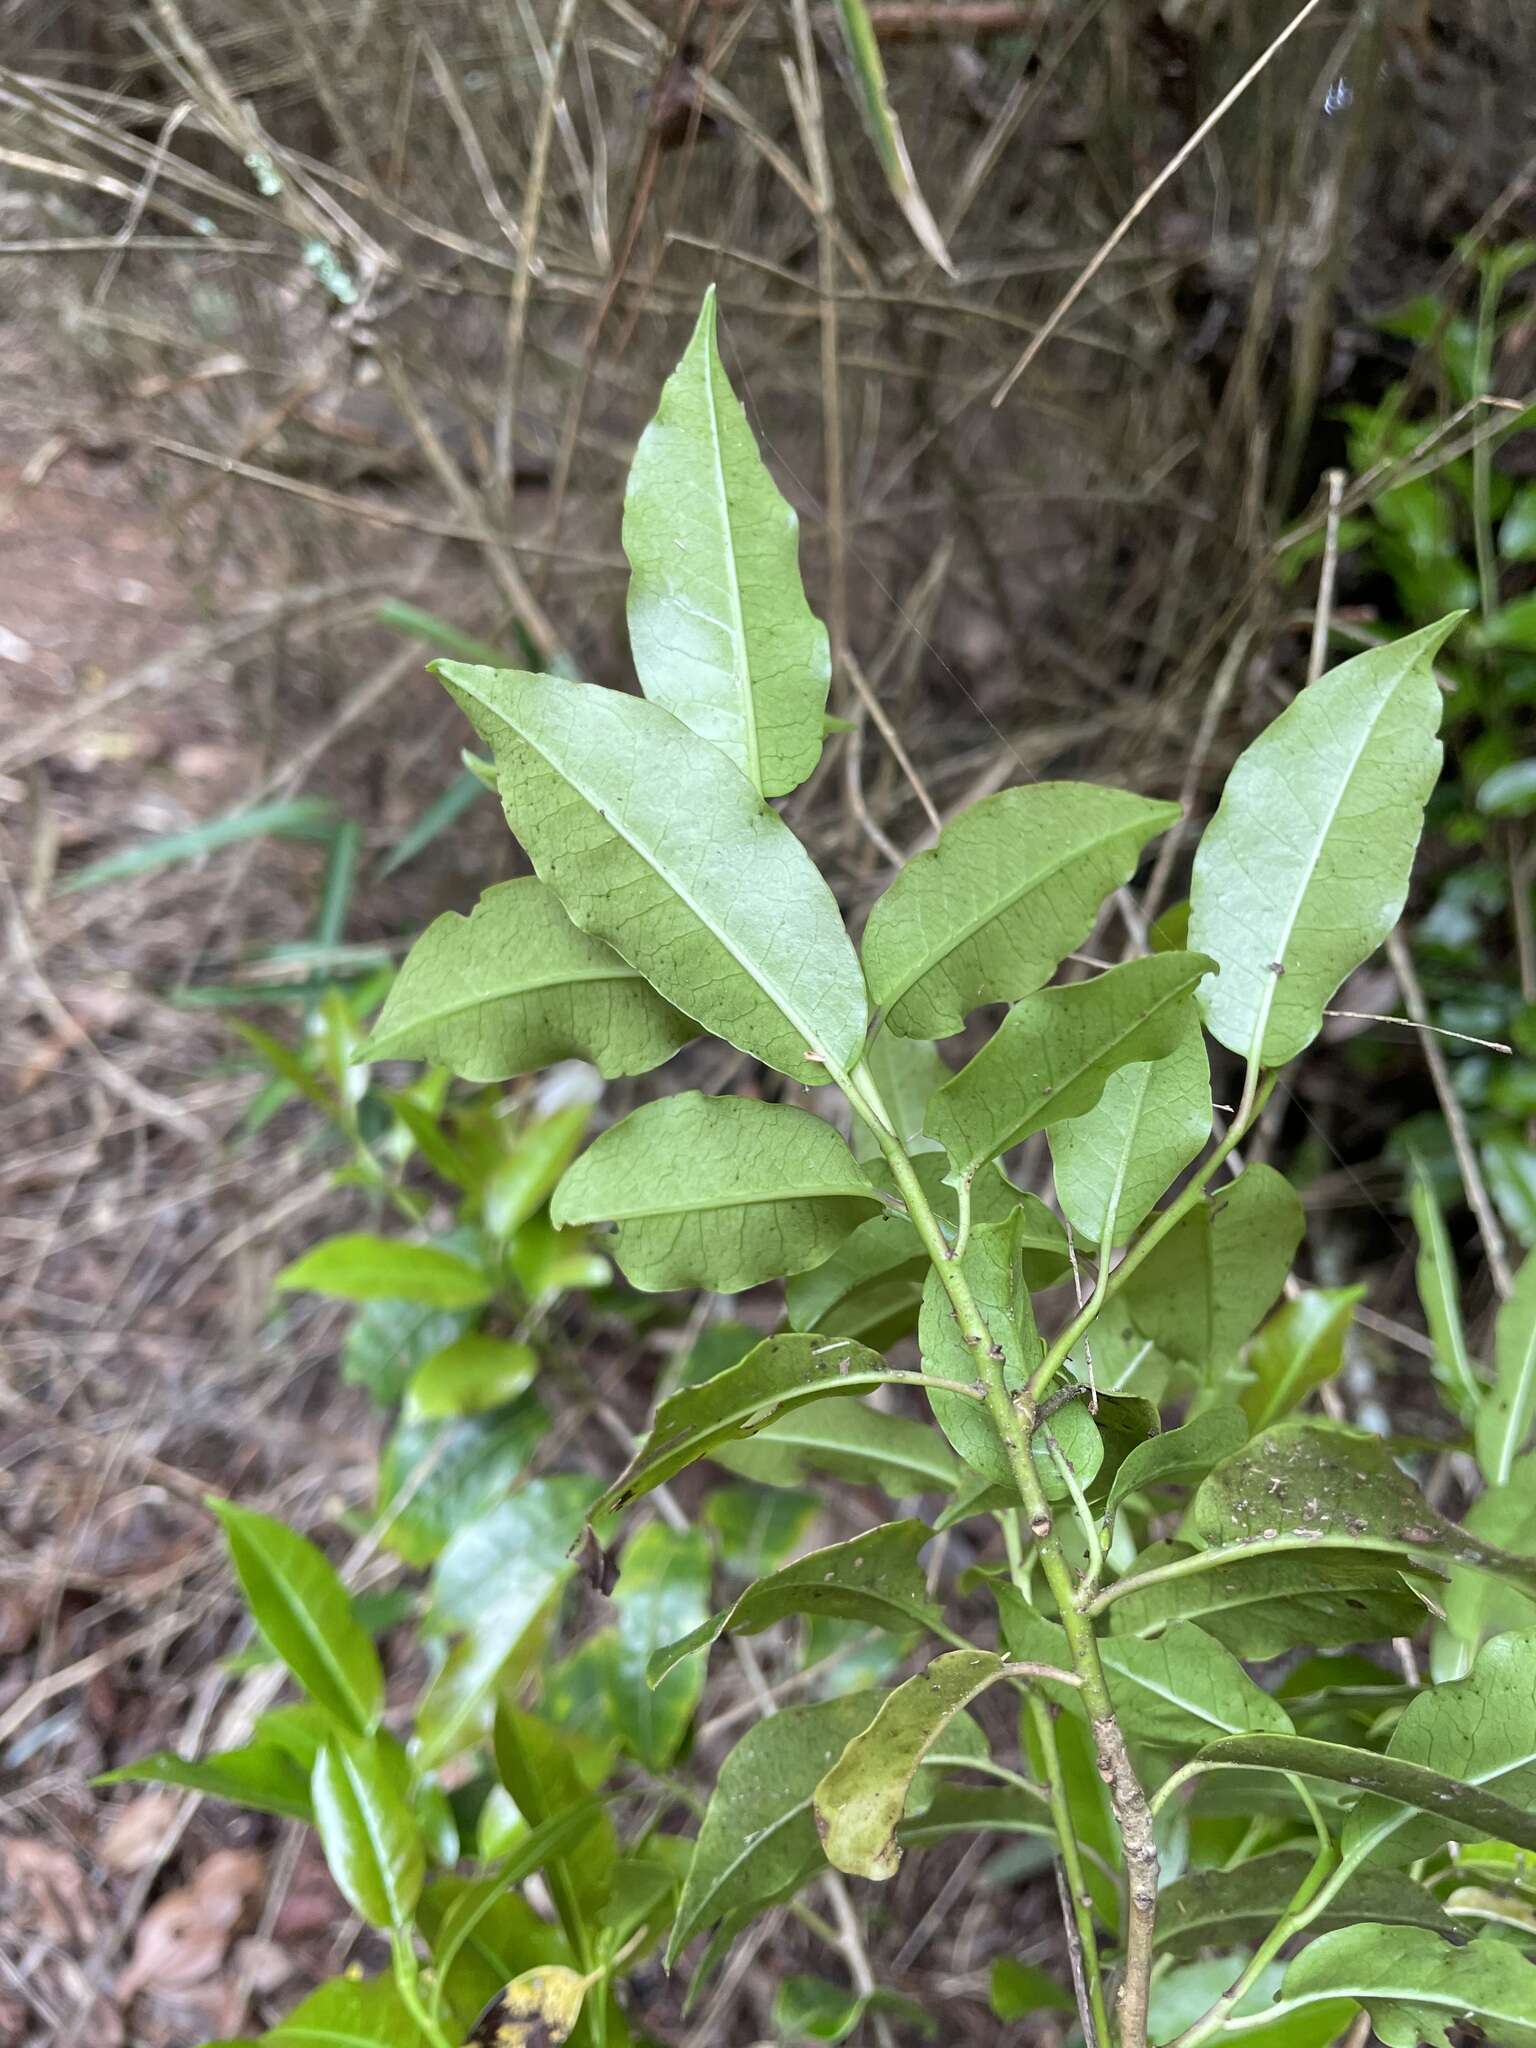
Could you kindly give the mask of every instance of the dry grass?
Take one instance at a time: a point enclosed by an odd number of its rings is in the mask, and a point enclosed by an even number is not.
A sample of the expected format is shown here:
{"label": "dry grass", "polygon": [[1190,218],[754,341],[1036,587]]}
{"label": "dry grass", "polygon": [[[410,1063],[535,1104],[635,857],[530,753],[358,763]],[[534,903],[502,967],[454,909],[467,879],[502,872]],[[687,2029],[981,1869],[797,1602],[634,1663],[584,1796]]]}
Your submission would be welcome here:
{"label": "dry grass", "polygon": [[[265,975],[260,950],[313,932],[321,863],[314,847],[268,842],[72,896],[59,877],[124,842],[278,795],[327,795],[363,827],[361,879],[346,937],[391,945],[504,870],[510,852],[487,806],[384,885],[375,868],[454,771],[461,734],[421,673],[421,650],[372,623],[380,599],[406,597],[495,642],[624,684],[619,496],[628,456],[708,279],[718,278],[727,358],[803,525],[806,575],[839,649],[835,707],[855,723],[794,807],[857,912],[939,815],[1019,777],[1080,773],[1201,800],[1304,647],[1305,619],[1268,576],[1286,522],[1309,516],[1333,447],[1326,408],[1384,374],[1370,313],[1431,281],[1458,295],[1457,238],[1485,223],[1530,233],[1536,21],[1520,0],[1319,7],[1091,275],[1114,226],[1296,12],[1289,0],[1024,0],[1012,9],[885,8],[892,90],[957,276],[918,248],[861,132],[830,15],[818,4],[368,0],[152,0],[120,11],[0,5],[0,296],[9,383],[0,422],[0,829],[8,878],[0,1398],[0,1758],[11,1786],[4,1832],[57,1853],[49,1878],[10,1871],[17,1908],[0,1948],[0,2036],[34,2042],[123,2038],[110,1993],[155,1889],[228,1845],[263,1851],[252,1948],[226,1969],[132,2008],[133,2041],[191,2043],[337,1960],[334,1903],[305,1853],[222,1813],[187,1808],[136,1866],[104,1864],[104,1806],[81,1786],[92,1767],[219,1723],[244,1695],[211,1661],[234,1642],[235,1610],[198,1499],[212,1483],[316,1524],[369,1496],[368,1418],[335,1380],[330,1320],[268,1325],[270,1277],[285,1254],[343,1214],[300,1116],[243,1137],[250,1088],[216,1013],[184,1006],[184,987]],[[929,1860],[868,1940],[982,2030],[978,1958],[1051,1915],[995,1892],[941,1929],[955,1858]],[[712,2039],[765,2029],[761,1958],[727,1982]],[[1077,279],[1083,288],[1000,408],[988,402]],[[1301,1108],[1330,1143],[1352,1112],[1321,1085]],[[1332,1189],[1348,1219],[1381,1192],[1343,1168]],[[68,1870],[111,1881],[81,1903],[54,1897]],[[1387,1304],[1404,1276],[1388,1235]]]}

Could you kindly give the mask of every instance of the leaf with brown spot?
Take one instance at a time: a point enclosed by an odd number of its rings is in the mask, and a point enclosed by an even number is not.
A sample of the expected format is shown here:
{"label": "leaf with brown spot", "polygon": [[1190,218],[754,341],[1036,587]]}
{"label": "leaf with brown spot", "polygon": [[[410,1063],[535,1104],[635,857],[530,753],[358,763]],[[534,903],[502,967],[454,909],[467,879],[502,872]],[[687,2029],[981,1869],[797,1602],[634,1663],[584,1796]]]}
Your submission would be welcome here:
{"label": "leaf with brown spot", "polygon": [[464,2048],[561,2048],[568,2040],[579,2017],[589,1980],[561,1964],[535,1967],[512,1980],[482,2012],[465,2041]]}

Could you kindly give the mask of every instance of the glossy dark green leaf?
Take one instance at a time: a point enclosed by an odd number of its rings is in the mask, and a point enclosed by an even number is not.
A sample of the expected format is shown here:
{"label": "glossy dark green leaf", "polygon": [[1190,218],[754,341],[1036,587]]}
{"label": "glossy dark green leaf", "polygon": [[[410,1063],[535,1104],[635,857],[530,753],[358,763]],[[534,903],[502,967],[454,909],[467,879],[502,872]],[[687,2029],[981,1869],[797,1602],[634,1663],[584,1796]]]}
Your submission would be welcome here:
{"label": "glossy dark green leaf", "polygon": [[778,1417],[805,1402],[866,1391],[885,1382],[913,1380],[918,1376],[892,1371],[873,1353],[846,1340],[828,1340],[814,1333],[789,1333],[763,1341],[736,1366],[700,1384],[682,1388],[660,1404],[651,1430],[628,1468],[598,1502],[594,1514],[616,1511],[718,1447],[755,1434]]}
{"label": "glossy dark green leaf", "polygon": [[613,1712],[628,1748],[650,1771],[663,1772],[672,1764],[685,1738],[704,1685],[705,1659],[682,1650],[658,1672],[655,1660],[681,1637],[688,1642],[708,1614],[711,1576],[710,1546],[704,1529],[676,1531],[657,1521],[643,1527],[625,1544],[612,1597],[618,1616],[617,1646],[610,1673]]}
{"label": "glossy dark green leaf", "polygon": [[1402,911],[1426,801],[1439,774],[1441,698],[1432,662],[1458,620],[1454,617],[1350,660],[1301,692],[1239,757],[1194,857],[1189,944],[1213,956],[1221,972],[1200,991],[1207,1029],[1229,1050],[1266,1068],[1285,1064],[1311,1042],[1321,1027],[1323,1009],[1346,976],[1386,938]]}
{"label": "glossy dark green leaf", "polygon": [[1098,1103],[1084,1115],[1052,1126],[1049,1134],[1058,1203],[1075,1230],[1090,1244],[1109,1247],[1125,1244],[1180,1173],[1194,1160],[1211,1135],[1212,1117],[1209,1065],[1197,1015],[1191,1006],[1185,1017],[1182,1037],[1173,1050],[1161,1058],[1123,1067],[1112,1074]]}
{"label": "glossy dark green leaf", "polygon": [[[1157,1912],[1157,1946],[1175,1958],[1191,1957],[1208,1948],[1244,1944],[1257,1945],[1280,1919],[1311,1870],[1315,1859],[1311,1849],[1278,1849],[1229,1868],[1190,1871],[1160,1889]],[[1380,1924],[1418,1926],[1450,1937],[1457,1927],[1433,1893],[1400,1873],[1367,1867],[1352,1875],[1347,1888],[1309,1924],[1317,1933],[1367,1920]]]}
{"label": "glossy dark green leaf", "polygon": [[1179,1427],[1150,1438],[1133,1449],[1117,1469],[1104,1510],[1110,1517],[1131,1494],[1166,1484],[1187,1484],[1204,1477],[1216,1464],[1239,1448],[1249,1435],[1246,1419],[1236,1408],[1216,1407]]}
{"label": "glossy dark green leaf", "polygon": [[121,1783],[154,1783],[185,1789],[261,1811],[306,1821],[311,1820],[310,1771],[291,1748],[275,1740],[261,1739],[258,1731],[256,1738],[242,1746],[193,1761],[163,1750],[96,1777],[92,1783],[105,1786]]}
{"label": "glossy dark green leaf", "polygon": [[741,1097],[710,1097],[691,1091],[645,1105],[603,1133],[568,1171],[552,1199],[551,1218],[559,1226],[615,1221],[614,1255],[632,1284],[651,1291],[696,1286],[727,1294],[819,1264],[879,1206],[877,1196],[840,1135],[826,1121],[803,1109]]}
{"label": "glossy dark green leaf", "polygon": [[1517,1457],[1526,1447],[1536,1423],[1536,1255],[1528,1255],[1516,1276],[1514,1291],[1499,1309],[1495,1334],[1495,1384],[1491,1393],[1483,1396],[1476,1418],[1475,1439],[1479,1464],[1489,1485],[1503,1485],[1509,1480]]}
{"label": "glossy dark green leaf", "polygon": [[495,1283],[483,1270],[456,1254],[430,1245],[419,1245],[363,1234],[333,1236],[285,1268],[278,1276],[276,1286],[287,1291],[310,1291],[354,1301],[403,1300],[442,1310],[474,1308],[490,1299]]}
{"label": "glossy dark green leaf", "polygon": [[699,1832],[668,1947],[668,1966],[695,1935],[728,1916],[747,1913],[791,1897],[808,1878],[826,1867],[812,1810],[812,1793],[853,1737],[872,1719],[879,1703],[875,1695],[863,1693],[787,1708],[752,1727],[721,1764]]}
{"label": "glossy dark green leaf", "polygon": [[1536,1966],[1509,1944],[1491,1936],[1457,1948],[1427,1930],[1364,1924],[1328,1933],[1306,1947],[1286,1970],[1280,2008],[1291,2009],[1348,1994],[1370,2013],[1375,2035],[1388,2048],[1415,2048],[1422,2042],[1446,2043],[1457,2022],[1474,2021],[1502,2048],[1536,2048]]}
{"label": "glossy dark green leaf", "polygon": [[627,619],[636,671],[644,694],[722,750],[763,797],[781,796],[806,781],[820,757],[831,666],[827,631],[806,605],[797,559],[798,519],[772,482],[742,407],[731,389],[716,343],[716,299],[710,287],[686,352],[663,388],[659,409],[636,448],[625,495],[623,543],[632,567]]}
{"label": "glossy dark green leaf", "polygon": [[538,1372],[538,1358],[529,1345],[471,1331],[424,1359],[413,1372],[405,1392],[406,1413],[422,1420],[482,1413],[505,1405],[527,1389]]}
{"label": "glossy dark green leaf", "polygon": [[816,1823],[827,1860],[847,1874],[882,1880],[894,1876],[903,1855],[896,1833],[914,1776],[951,1721],[981,1693],[1007,1674],[1007,1661],[990,1651],[956,1650],[934,1660],[924,1671],[887,1695],[871,1723],[847,1742],[842,1754],[816,1785],[814,1799]]}
{"label": "glossy dark green leaf", "polygon": [[311,1786],[315,1822],[332,1876],[346,1900],[362,1918],[380,1929],[407,1928],[424,1879],[425,1853],[411,1795],[411,1772],[404,1753],[394,1739],[382,1733],[368,1738],[337,1734],[325,1743],[316,1760]]}
{"label": "glossy dark green leaf", "polygon": [[697,1034],[695,1025],[665,1002],[639,973],[602,941],[578,929],[545,884],[529,876],[487,889],[468,918],[451,911],[441,914],[419,937],[402,965],[362,1055],[370,1059],[423,1059],[471,1081],[488,1082],[526,1074],[565,1058],[589,1059],[607,1078],[642,1073],[662,1063]]}
{"label": "glossy dark green leaf", "polygon": [[946,826],[934,847],[908,863],[871,911],[861,948],[872,998],[884,1014],[887,1029],[907,1038],[938,1038],[960,1032],[969,1013],[984,1002],[1019,1000],[1044,986],[1064,958],[1086,940],[1104,897],[1132,877],[1144,843],[1179,817],[1178,806],[1084,783],[1056,782],[1005,790],[974,805]]}
{"label": "glossy dark green leaf", "polygon": [[730,1608],[710,1618],[686,1636],[655,1651],[647,1672],[654,1685],[682,1658],[708,1646],[724,1633],[755,1634],[790,1614],[825,1615],[901,1632],[929,1629],[941,1616],[930,1598],[917,1555],[933,1536],[927,1524],[910,1519],[879,1526],[863,1536],[813,1552],[750,1586]]}
{"label": "glossy dark green leaf", "polygon": [[1086,980],[1040,991],[1016,1004],[985,1047],[930,1102],[924,1128],[941,1142],[958,1172],[972,1172],[1038,1130],[1088,1112],[1097,1104],[1111,1075],[1128,1064],[1160,1059],[1177,1049],[1187,1030],[1193,991],[1213,964],[1203,954],[1150,955]]}
{"label": "glossy dark green leaf", "polygon": [[1292,1421],[1267,1429],[1213,1471],[1199,1489],[1190,1515],[1194,1529],[1208,1545],[1271,1544],[1366,1547],[1422,1561],[1442,1572],[1457,1563],[1508,1577],[1525,1588],[1536,1590],[1536,1560],[1519,1558],[1484,1543],[1438,1514],[1395,1462],[1385,1442],[1367,1433],[1324,1422]]}
{"label": "glossy dark green leaf", "polygon": [[1304,1229],[1301,1203],[1285,1179],[1270,1167],[1257,1163],[1220,1190],[1197,1203],[1132,1274],[1123,1291],[1124,1304],[1139,1329],[1165,1353],[1206,1371],[1229,1360],[1280,1293]]}
{"label": "glossy dark green leaf", "polygon": [[384,1678],[374,1644],[353,1614],[350,1599],[333,1567],[315,1544],[279,1522],[229,1502],[210,1499],[209,1504],[223,1526],[234,1566],[250,1610],[265,1638],[311,1698],[333,1716],[340,1726],[366,1735],[377,1725],[384,1703]]}
{"label": "glossy dark green leaf", "polygon": [[567,1103],[530,1123],[519,1132],[509,1151],[488,1174],[480,1191],[484,1226],[499,1243],[506,1244],[543,1208],[579,1148],[590,1120],[590,1103],[581,1100]]}
{"label": "glossy dark green leaf", "polygon": [[1364,1287],[1303,1290],[1282,1304],[1255,1335],[1244,1360],[1255,1382],[1243,1390],[1242,1404],[1252,1429],[1261,1430],[1296,1408],[1314,1389],[1332,1380],[1342,1368],[1344,1341]]}
{"label": "glossy dark green leaf", "polygon": [[817,1084],[853,1067],[863,1046],[868,1010],[862,975],[831,892],[789,829],[725,755],[655,704],[588,684],[448,663],[434,667],[494,752],[504,808],[536,870],[580,928],[611,945],[665,997],[718,1036],[796,1080]]}

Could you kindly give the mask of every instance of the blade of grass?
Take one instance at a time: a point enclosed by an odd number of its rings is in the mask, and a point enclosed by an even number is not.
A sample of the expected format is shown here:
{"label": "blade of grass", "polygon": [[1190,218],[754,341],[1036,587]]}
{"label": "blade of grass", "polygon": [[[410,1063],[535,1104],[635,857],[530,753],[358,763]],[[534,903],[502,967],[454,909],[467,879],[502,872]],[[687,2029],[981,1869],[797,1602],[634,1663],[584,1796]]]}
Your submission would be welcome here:
{"label": "blade of grass", "polygon": [[938,225],[919,187],[901,126],[892,104],[878,40],[865,0],[836,0],[836,9],[857,87],[864,121],[877,152],[891,190],[924,252],[952,278],[958,275]]}
{"label": "blade of grass", "polygon": [[268,836],[327,841],[337,836],[338,822],[334,805],[319,799],[304,798],[272,803],[230,813],[186,831],[160,836],[86,866],[61,882],[58,893],[67,894],[152,871],[253,837]]}
{"label": "blade of grass", "polygon": [[413,859],[439,836],[450,829],[484,791],[484,785],[478,775],[466,768],[421,812],[377,869],[380,878],[390,875]]}

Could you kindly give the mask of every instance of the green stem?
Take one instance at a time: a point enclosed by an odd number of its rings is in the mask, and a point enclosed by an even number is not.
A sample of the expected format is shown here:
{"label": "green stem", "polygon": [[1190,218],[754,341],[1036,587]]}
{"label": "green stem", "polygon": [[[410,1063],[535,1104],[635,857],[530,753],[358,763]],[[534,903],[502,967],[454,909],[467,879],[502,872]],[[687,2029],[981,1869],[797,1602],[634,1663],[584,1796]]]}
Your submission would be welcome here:
{"label": "green stem", "polygon": [[1121,1836],[1126,1868],[1124,1962],[1116,2003],[1120,2048],[1145,2048],[1159,1864],[1150,1814],[1113,1707],[1092,1623],[1079,1607],[1073,1572],[1058,1535],[1030,1445],[1035,1409],[1034,1388],[1016,1397],[1007,1388],[1002,1347],[994,1341],[959,1263],[943,1234],[905,1150],[893,1134],[876,1094],[840,1072],[834,1077],[869,1124],[954,1313],[961,1342],[976,1361],[991,1416],[1013,1476],[1070,1651],[1092,1728],[1099,1771],[1107,1786]]}
{"label": "green stem", "polygon": [[1196,1206],[1211,1178],[1262,1113],[1278,1081],[1278,1072],[1269,1074],[1250,1091],[1245,1091],[1244,1103],[1222,1140],[1172,1203],[1158,1214],[1112,1270],[1105,1263],[1090,1299],[1051,1345],[1030,1383],[1030,1400],[1037,1403],[1102,1309],[1186,1215]]}
{"label": "green stem", "polygon": [[1033,1687],[1026,1692],[1027,1706],[1041,1758],[1068,1896],[1070,1900],[1084,1984],[1088,2000],[1084,2031],[1087,2048],[1108,2048],[1112,2039],[1092,1907],[1092,1898],[1067,1794],[1051,1711]]}
{"label": "green stem", "polygon": [[409,1933],[397,1930],[391,1937],[393,1975],[402,2000],[413,2020],[432,2048],[455,2048],[453,2044],[421,1999],[419,1986],[420,1972]]}

